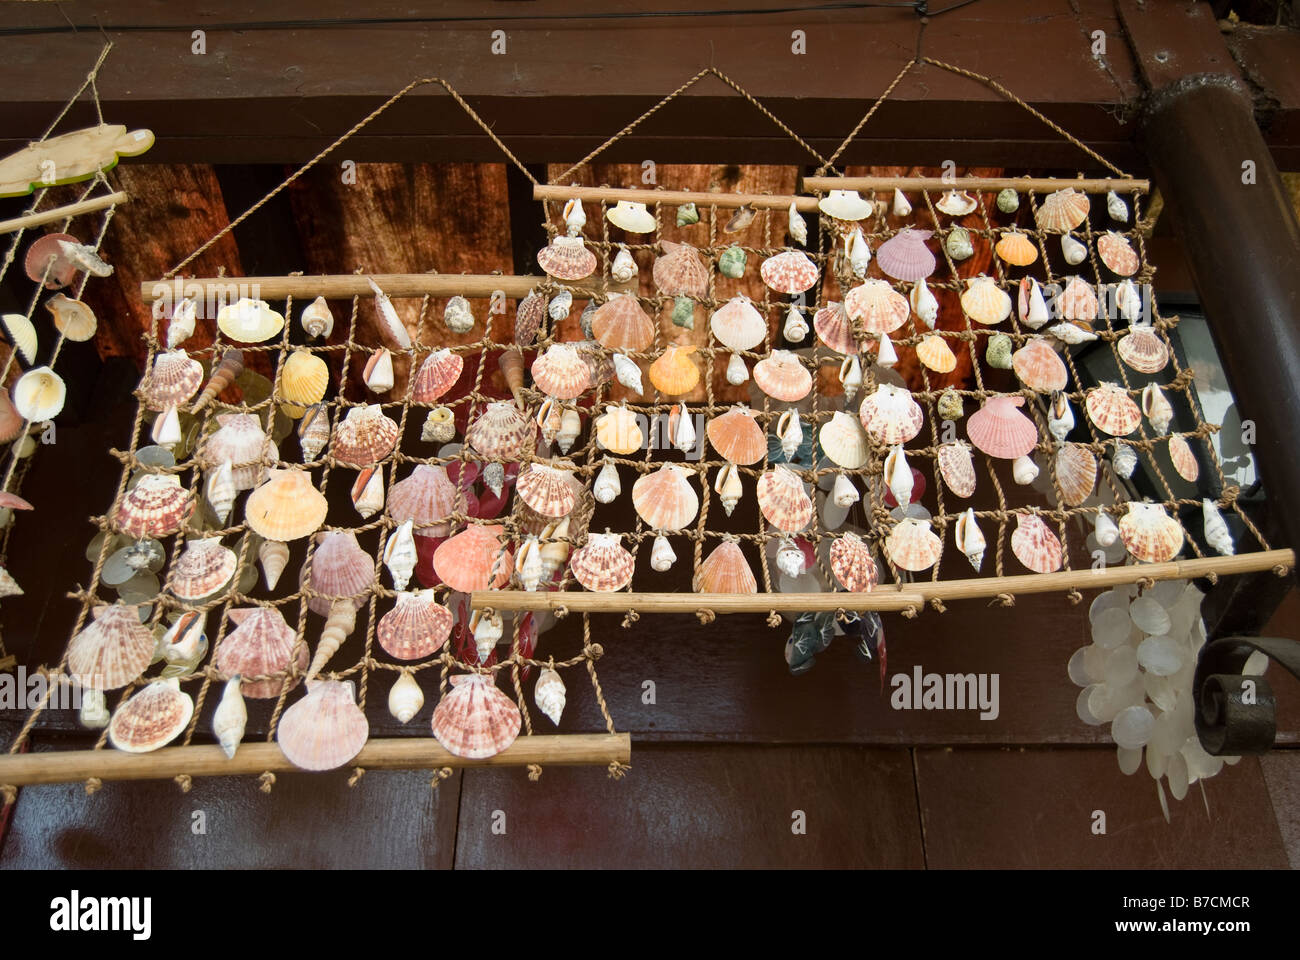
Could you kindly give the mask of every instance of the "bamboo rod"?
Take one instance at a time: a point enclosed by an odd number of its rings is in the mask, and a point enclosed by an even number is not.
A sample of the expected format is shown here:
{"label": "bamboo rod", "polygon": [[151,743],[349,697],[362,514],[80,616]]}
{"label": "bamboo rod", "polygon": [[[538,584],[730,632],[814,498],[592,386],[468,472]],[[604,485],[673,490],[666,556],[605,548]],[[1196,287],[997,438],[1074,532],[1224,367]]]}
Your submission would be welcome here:
{"label": "bamboo rod", "polygon": [[[165,747],[147,754],[133,754],[111,749],[48,752],[0,755],[0,784],[15,786],[73,782],[93,777],[103,780],[167,779],[182,774],[193,776],[222,776],[299,771],[284,756],[277,743],[256,742],[241,744],[234,758],[227,759],[219,745]],[[482,760],[467,760],[449,753],[432,738],[401,737],[371,740],[346,768],[385,769],[436,769],[444,767],[547,765],[605,765],[612,761],[630,763],[630,734],[586,734],[520,737],[501,754]]]}
{"label": "bamboo rod", "polygon": [[113,193],[58,207],[6,220],[0,222],[0,235],[87,213],[95,212],[130,200],[129,194],[119,191]]}
{"label": "bamboo rod", "polygon": [[870,593],[837,592],[802,594],[790,593],[726,594],[479,591],[471,594],[472,609],[517,610],[555,610],[563,606],[570,612],[595,613],[655,612],[693,613],[705,608],[715,614],[760,613],[772,610],[805,612],[843,609],[887,611],[921,610],[929,600],[989,599],[1004,594],[1013,595],[1103,588],[1146,580],[1192,579],[1214,573],[1221,576],[1295,566],[1295,553],[1287,548],[1225,557],[1202,558],[1155,564],[1119,565],[1075,571],[881,586]]}
{"label": "bamboo rod", "polygon": [[803,180],[802,189],[812,192],[827,192],[835,190],[877,191],[898,189],[905,191],[946,191],[951,190],[988,191],[1012,188],[1020,191],[1051,192],[1068,187],[1087,193],[1104,193],[1112,190],[1118,193],[1147,193],[1150,189],[1150,180],[1118,178],[1114,179],[1018,178],[987,178],[965,177],[950,179],[927,177],[808,177]]}
{"label": "bamboo rod", "polygon": [[[322,296],[331,299],[375,296],[367,280],[372,279],[391,298],[441,297],[457,295],[478,299],[490,298],[499,290],[509,299],[522,298],[548,278],[540,276],[430,274],[399,274],[232,277],[146,280],[140,283],[140,296],[146,304],[165,298],[177,302],[184,297],[193,297],[204,302],[245,297],[253,299],[276,300],[291,296],[297,301]],[[556,283],[571,290],[579,298],[632,289],[632,284],[607,283],[593,278],[593,282],[574,284]]]}
{"label": "bamboo rod", "polygon": [[817,212],[817,198],[774,195],[766,195],[594,187],[585,187],[539,184],[534,186],[533,199],[564,201],[573,198],[594,201],[630,201],[648,204],[663,203],[673,205],[692,203],[702,206],[714,206],[731,209],[746,206],[756,209],[787,210],[792,202],[798,211]]}

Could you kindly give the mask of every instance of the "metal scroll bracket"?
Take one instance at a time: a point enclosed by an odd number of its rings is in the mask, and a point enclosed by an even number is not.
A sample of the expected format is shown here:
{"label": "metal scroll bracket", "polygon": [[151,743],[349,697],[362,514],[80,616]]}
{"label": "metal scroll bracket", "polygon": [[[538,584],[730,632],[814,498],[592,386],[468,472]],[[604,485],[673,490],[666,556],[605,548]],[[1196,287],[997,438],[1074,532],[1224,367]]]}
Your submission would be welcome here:
{"label": "metal scroll bracket", "polygon": [[1266,753],[1273,747],[1276,731],[1276,700],[1269,684],[1263,676],[1241,676],[1246,661],[1254,651],[1259,650],[1300,679],[1300,642],[1284,638],[1232,636],[1218,639],[1207,644],[1201,652],[1194,677],[1194,689],[1196,697],[1195,726],[1201,745],[1212,756],[1235,756]]}

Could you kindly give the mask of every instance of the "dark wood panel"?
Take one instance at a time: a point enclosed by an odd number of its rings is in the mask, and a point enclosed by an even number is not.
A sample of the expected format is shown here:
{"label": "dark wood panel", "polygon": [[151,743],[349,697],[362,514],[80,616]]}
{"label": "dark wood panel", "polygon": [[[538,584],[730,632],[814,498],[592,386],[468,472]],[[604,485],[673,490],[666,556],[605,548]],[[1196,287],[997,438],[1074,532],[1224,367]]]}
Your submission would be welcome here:
{"label": "dark wood panel", "polygon": [[[465,771],[457,836],[456,868],[916,868],[923,865],[909,754],[905,751],[834,747],[749,747],[636,745],[632,769],[621,781],[611,781],[600,768],[546,768],[539,783],[530,783],[523,771]],[[806,835],[793,834],[794,810],[805,813]],[[505,835],[492,833],[504,815]]]}
{"label": "dark wood panel", "polygon": [[1290,865],[1293,869],[1300,869],[1300,752],[1293,750],[1278,750],[1259,758],[1272,806],[1272,812],[1283,840]]}

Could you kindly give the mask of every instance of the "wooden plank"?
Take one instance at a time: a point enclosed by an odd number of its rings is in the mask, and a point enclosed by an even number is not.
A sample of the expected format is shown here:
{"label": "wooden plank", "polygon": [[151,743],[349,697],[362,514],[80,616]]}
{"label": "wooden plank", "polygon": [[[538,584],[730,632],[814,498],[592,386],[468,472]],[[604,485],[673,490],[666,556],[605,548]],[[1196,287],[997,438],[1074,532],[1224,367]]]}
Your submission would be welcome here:
{"label": "wooden plank", "polygon": [[[457,835],[456,868],[695,868],[917,868],[923,865],[910,759],[906,751],[817,746],[805,747],[637,746],[631,771],[620,781],[611,781],[603,770],[544,769],[539,783],[530,783],[521,771],[467,771],[464,776]],[[803,811],[806,834],[794,834],[795,811]],[[505,825],[505,833],[494,832],[494,823]]]}
{"label": "wooden plank", "polygon": [[0,221],[0,235],[19,230],[50,223],[70,217],[74,217],[103,210],[114,205],[129,202],[130,196],[122,191],[116,191],[111,193],[6,220]]}
{"label": "wooden plank", "polygon": [[[1154,783],[1143,769],[1127,778],[1118,770],[1113,749],[1065,750],[917,749],[916,772],[928,867],[940,869],[1085,868],[1112,869],[1136,868],[1195,869],[1286,868],[1287,859],[1257,759],[1247,758],[1205,782],[1209,813],[1196,784],[1181,803],[1170,799],[1171,823],[1164,823]],[[1095,810],[1105,813],[1106,834],[1093,834]]]}
{"label": "wooden plank", "polygon": [[591,187],[581,187],[543,184],[533,187],[533,199],[540,200],[566,201],[571,198],[612,204],[625,201],[647,204],[661,203],[671,205],[695,203],[701,206],[716,206],[723,209],[734,209],[744,206],[752,208],[785,211],[793,204],[802,212],[814,212],[818,209],[816,198],[806,197],[762,195],[717,192],[713,193],[673,190]]}
{"label": "wooden plank", "polygon": [[1241,74],[1229,51],[1210,5],[1192,0],[1181,0],[1151,5],[1141,0],[1117,0],[1116,9],[1128,40],[1136,55],[1136,65],[1147,88],[1158,90],[1183,78],[1201,74],[1220,74],[1240,79]]}
{"label": "wooden plank", "polygon": [[[147,303],[173,298],[177,291],[207,300],[228,297],[238,288],[247,288],[247,296],[268,300],[277,300],[292,297],[297,300],[311,300],[318,296],[334,299],[376,296],[368,283],[371,279],[392,299],[419,299],[425,296],[448,298],[455,295],[476,299],[488,299],[501,290],[507,298],[522,298],[545,277],[538,276],[484,275],[421,273],[375,273],[371,274],[279,276],[242,276],[162,279],[142,280],[139,285],[139,298]],[[590,288],[575,284],[566,286],[578,293],[589,295]]]}
{"label": "wooden plank", "polygon": [[1300,752],[1293,750],[1276,750],[1259,759],[1272,807],[1272,811],[1284,843],[1288,860],[1292,869],[1300,869]]}

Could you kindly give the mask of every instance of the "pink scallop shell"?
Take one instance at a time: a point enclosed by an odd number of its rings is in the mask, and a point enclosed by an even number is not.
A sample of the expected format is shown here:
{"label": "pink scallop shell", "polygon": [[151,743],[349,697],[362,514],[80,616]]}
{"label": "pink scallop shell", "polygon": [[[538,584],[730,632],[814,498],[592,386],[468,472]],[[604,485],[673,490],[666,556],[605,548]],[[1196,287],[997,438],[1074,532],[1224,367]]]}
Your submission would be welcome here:
{"label": "pink scallop shell", "polygon": [[466,431],[465,438],[469,446],[486,458],[512,461],[520,459],[531,447],[535,438],[537,427],[535,421],[524,414],[510,401],[491,402]]}
{"label": "pink scallop shell", "polygon": [[433,564],[437,577],[454,590],[465,593],[492,589],[498,589],[507,583],[513,571],[513,555],[499,540],[505,529],[502,525],[471,524],[463,531],[447,539],[434,551]]}
{"label": "pink scallop shell", "polygon": [[1130,277],[1138,271],[1140,264],[1140,259],[1130,243],[1124,236],[1109,230],[1097,239],[1097,249],[1103,263],[1115,274],[1122,277]]}
{"label": "pink scallop shell", "polygon": [[976,474],[973,460],[969,446],[963,442],[955,441],[941,445],[936,453],[940,474],[951,491],[958,497],[967,498],[973,495],[976,485]]}
{"label": "pink scallop shell", "polygon": [[1142,415],[1141,410],[1125,390],[1114,384],[1104,382],[1098,386],[1089,390],[1085,396],[1085,405],[1089,418],[1097,428],[1113,436],[1126,436],[1138,427]]}
{"label": "pink scallop shell", "polygon": [[779,464],[775,469],[763,473],[757,483],[757,499],[763,516],[777,529],[787,532],[796,532],[803,529],[812,519],[813,505],[801,479],[792,471]]}
{"label": "pink scallop shell", "polygon": [[80,686],[98,690],[110,690],[122,687],[134,680],[149,666],[156,644],[152,631],[140,622],[137,607],[115,604],[97,608],[94,620],[71,639],[67,652],[67,672]]}
{"label": "pink scallop shell", "polygon": [[911,310],[907,298],[896,292],[886,280],[868,279],[848,292],[845,301],[845,309],[850,317],[860,322],[865,332],[876,335],[894,332],[908,320]]}
{"label": "pink scallop shell", "polygon": [[497,687],[489,675],[469,674],[451,677],[451,688],[434,709],[432,720],[432,733],[440,744],[452,754],[469,759],[487,759],[507,749],[517,738],[522,720],[518,706]]}
{"label": "pink scallop shell", "polygon": [[775,292],[791,295],[801,293],[812,287],[817,281],[819,274],[818,268],[803,252],[787,250],[766,259],[760,267],[760,274],[764,283]]}
{"label": "pink scallop shell", "polygon": [[1012,459],[1029,454],[1038,443],[1038,432],[1035,423],[1017,409],[1024,405],[1024,397],[1017,395],[1001,395],[989,398],[980,410],[972,414],[967,420],[967,432],[970,439],[977,448],[992,457],[1003,459]]}
{"label": "pink scallop shell", "polygon": [[314,680],[309,682],[307,695],[287,708],[280,719],[276,733],[277,742],[287,759],[301,769],[316,771],[338,768],[352,759],[361,751],[368,739],[369,729],[364,713],[356,703],[353,681]]}
{"label": "pink scallop shell", "polygon": [[[392,485],[387,500],[387,513],[399,524],[409,519],[414,521],[414,535],[426,537],[440,537],[446,535],[448,523],[456,507],[457,489],[448,477],[445,467],[439,465],[419,464],[410,476]],[[467,503],[463,499],[460,506],[465,509]]]}
{"label": "pink scallop shell", "polygon": [[874,393],[864,398],[859,409],[859,418],[865,430],[879,442],[890,446],[911,441],[919,432],[924,420],[924,414],[907,389],[882,383]]}
{"label": "pink scallop shell", "polygon": [[1062,547],[1060,541],[1041,518],[1033,514],[1018,514],[1017,519],[1017,527],[1011,538],[1012,552],[1023,565],[1036,573],[1052,573],[1062,566]]}
{"label": "pink scallop shell", "polygon": [[812,389],[812,378],[810,373],[801,363],[796,355],[788,351],[778,350],[754,365],[753,372],[754,383],[766,394],[777,400],[793,403],[803,399]]}
{"label": "pink scallop shell", "polygon": [[[278,608],[268,607],[230,608],[227,615],[236,628],[218,643],[212,665],[227,677],[238,674],[245,678],[240,690],[245,697],[266,699],[279,697],[283,688],[292,689],[301,681],[301,672],[308,667],[309,657],[306,643],[298,644],[296,632],[287,623]],[[291,678],[279,675],[287,674],[295,659],[299,675]],[[258,676],[266,679],[254,680]]]}
{"label": "pink scallop shell", "polygon": [[446,349],[433,352],[424,360],[416,374],[412,388],[412,400],[419,403],[431,403],[443,396],[458,381],[463,369],[463,357]]}
{"label": "pink scallop shell", "polygon": [[706,556],[693,577],[692,585],[695,592],[704,593],[752,594],[759,592],[756,579],[740,547],[734,540],[726,539]]}
{"label": "pink scallop shell", "polygon": [[815,332],[825,345],[831,349],[846,355],[857,353],[859,346],[853,329],[853,325],[843,305],[835,302],[830,302],[815,313],[813,323]]}
{"label": "pink scallop shell", "polygon": [[350,599],[356,609],[360,608],[374,581],[375,562],[359,545],[352,531],[335,531],[326,533],[314,552],[309,574],[304,566],[300,581],[317,593],[325,595],[308,599],[309,609],[323,616],[328,616],[335,600]]}
{"label": "pink scallop shell", "polygon": [[453,615],[446,607],[436,602],[431,591],[399,592],[395,607],[380,618],[376,630],[376,637],[383,650],[396,659],[407,661],[422,659],[435,653],[445,644],[453,625]]}
{"label": "pink scallop shell", "polygon": [[885,274],[899,280],[913,282],[928,278],[936,269],[936,258],[924,243],[932,234],[929,230],[904,229],[880,246],[876,255],[877,263]]}
{"label": "pink scallop shell", "polygon": [[830,565],[838,581],[850,592],[869,592],[878,584],[878,570],[867,545],[854,533],[847,533],[835,540],[830,549]]}

